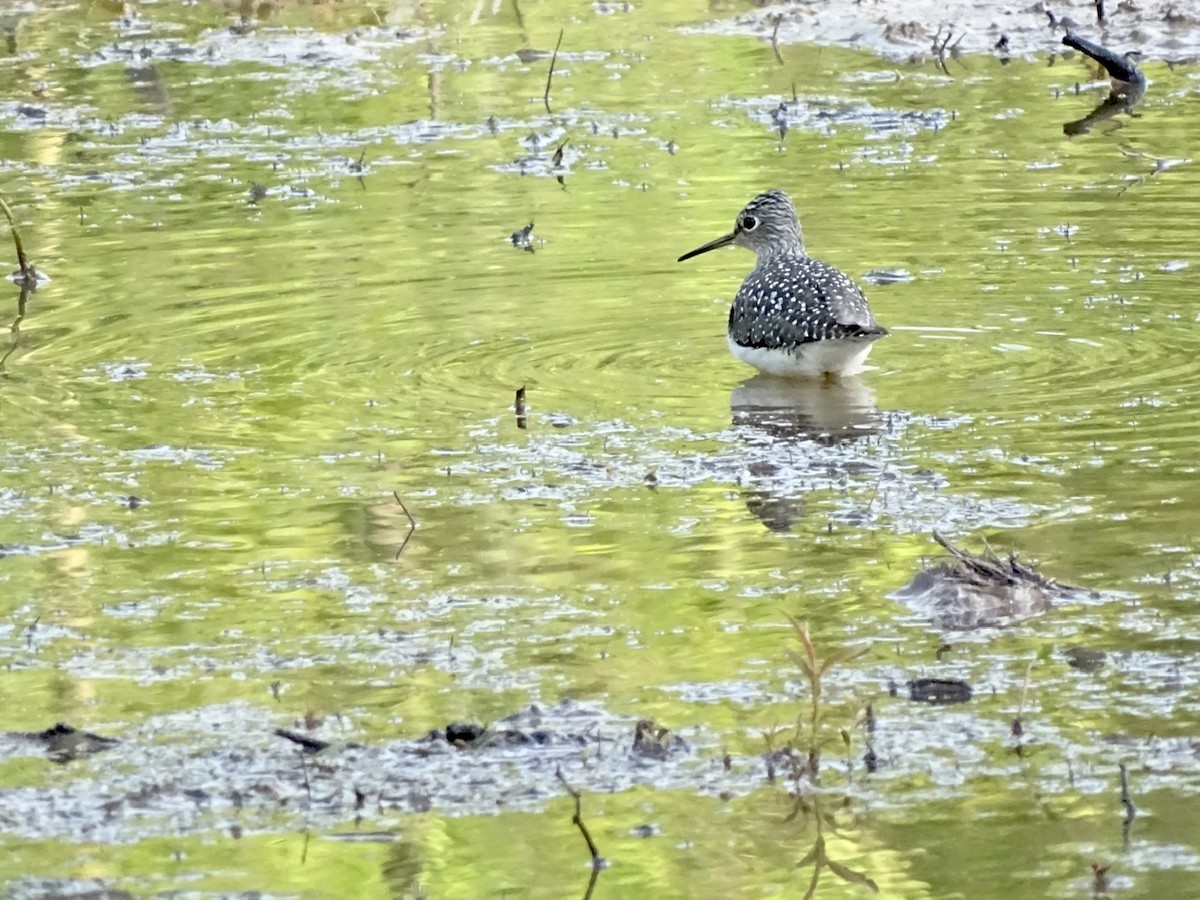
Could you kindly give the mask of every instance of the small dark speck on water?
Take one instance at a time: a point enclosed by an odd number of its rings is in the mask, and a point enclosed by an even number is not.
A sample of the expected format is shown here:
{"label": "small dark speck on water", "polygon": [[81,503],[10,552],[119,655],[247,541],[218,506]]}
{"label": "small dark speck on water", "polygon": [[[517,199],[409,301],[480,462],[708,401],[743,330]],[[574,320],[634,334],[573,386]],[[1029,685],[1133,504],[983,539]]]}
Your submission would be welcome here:
{"label": "small dark speck on water", "polygon": [[122,504],[129,510],[134,510],[138,508],[146,502],[145,500],[134,495],[130,495],[122,500]]}
{"label": "small dark speck on water", "polygon": [[267,196],[267,189],[263,186],[253,181],[248,191],[251,204],[256,204]]}

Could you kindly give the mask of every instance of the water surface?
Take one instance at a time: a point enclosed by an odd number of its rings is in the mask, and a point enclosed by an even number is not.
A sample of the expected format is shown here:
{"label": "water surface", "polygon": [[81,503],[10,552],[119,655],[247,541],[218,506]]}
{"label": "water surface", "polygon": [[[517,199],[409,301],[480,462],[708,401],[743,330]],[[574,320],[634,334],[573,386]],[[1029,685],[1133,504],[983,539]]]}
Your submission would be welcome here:
{"label": "water surface", "polygon": [[[1197,520],[1200,502],[1192,444],[1200,394],[1193,269],[1200,210],[1194,166],[1196,72],[1146,62],[1153,84],[1139,110],[1069,141],[1061,130],[1104,97],[1081,62],[966,57],[946,74],[845,49],[787,46],[680,28],[710,21],[705,8],[675,1],[631,8],[598,4],[563,22],[550,7],[443,3],[377,14],[368,6],[290,7],[245,23],[218,6],[12,7],[0,108],[3,190],[35,262],[53,279],[28,298],[0,369],[0,652],[6,731],[39,732],[58,721],[122,739],[120,747],[60,767],[28,749],[2,757],[4,880],[15,897],[85,889],[322,896],[566,896],[584,892],[590,864],[550,757],[479,758],[499,788],[441,792],[420,780],[402,797],[357,757],[310,772],[272,730],[284,726],[389,752],[453,721],[493,722],[530,707],[577,703],[604,742],[560,758],[606,859],[594,896],[802,894],[818,826],[766,772],[764,731],[793,724],[809,703],[785,613],[810,621],[819,653],[858,643],[873,650],[829,677],[823,796],[840,826],[827,852],[895,897],[1087,895],[1101,866],[1121,896],[1184,896],[1197,871]],[[724,348],[726,305],[752,260],[739,250],[675,264],[677,255],[725,231],[746,199],[774,185],[797,198],[810,251],[862,280],[888,337],[859,382],[765,390]],[[1014,548],[1053,576],[1097,592],[1011,627],[946,634],[889,597],[934,555],[933,527],[970,547]],[[653,718],[689,741],[667,764],[623,760],[637,718]],[[966,679],[976,690],[970,705],[934,708],[909,702],[902,683],[919,675]],[[232,785],[281,772],[273,805],[244,798]],[[1118,762],[1126,761],[1139,816],[1123,835]],[[867,736],[854,717],[869,702],[876,715],[874,774],[862,764]],[[1064,653],[1079,645],[1107,654],[1099,672],[1071,668]],[[820,896],[862,896],[864,889],[824,873]],[[542,94],[558,29],[565,29],[547,113]],[[511,404],[525,386],[529,427],[519,430]],[[513,247],[509,235],[532,222],[532,253]],[[863,277],[881,269],[911,276],[874,285]],[[783,102],[789,127],[782,140],[771,115]]]}

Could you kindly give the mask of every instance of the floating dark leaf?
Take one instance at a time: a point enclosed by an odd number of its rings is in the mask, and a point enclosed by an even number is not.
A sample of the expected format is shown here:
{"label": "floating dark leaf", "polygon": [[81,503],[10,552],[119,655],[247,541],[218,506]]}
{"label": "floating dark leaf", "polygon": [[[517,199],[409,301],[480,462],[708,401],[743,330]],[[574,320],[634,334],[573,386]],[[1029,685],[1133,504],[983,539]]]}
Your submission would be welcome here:
{"label": "floating dark leaf", "polygon": [[947,704],[968,702],[971,698],[973,693],[971,686],[964,681],[952,679],[928,678],[919,678],[907,682],[911,700],[935,704]]}

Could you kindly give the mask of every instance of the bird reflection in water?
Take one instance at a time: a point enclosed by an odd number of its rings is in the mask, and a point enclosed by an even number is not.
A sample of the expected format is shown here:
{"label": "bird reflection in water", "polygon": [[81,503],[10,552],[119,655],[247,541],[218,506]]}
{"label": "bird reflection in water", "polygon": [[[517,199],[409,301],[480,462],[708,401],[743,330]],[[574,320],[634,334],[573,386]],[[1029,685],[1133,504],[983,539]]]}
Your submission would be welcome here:
{"label": "bird reflection in water", "polygon": [[825,379],[784,379],[760,374],[734,387],[730,399],[732,424],[752,451],[746,467],[750,478],[741,488],[748,510],[773,532],[788,532],[804,513],[804,499],[797,491],[801,484],[828,486],[842,479],[848,470],[864,466],[863,460],[855,454],[841,452],[853,443],[878,433],[881,421],[873,390],[857,378]]}

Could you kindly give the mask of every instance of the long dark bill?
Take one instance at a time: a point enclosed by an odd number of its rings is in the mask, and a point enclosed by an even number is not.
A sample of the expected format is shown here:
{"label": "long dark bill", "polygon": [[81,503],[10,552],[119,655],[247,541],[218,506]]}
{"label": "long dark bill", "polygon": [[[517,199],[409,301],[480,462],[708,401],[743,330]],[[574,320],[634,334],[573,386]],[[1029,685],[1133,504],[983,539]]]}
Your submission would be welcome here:
{"label": "long dark bill", "polygon": [[682,262],[696,256],[732,243],[736,236],[736,232],[730,232],[730,233],[718,238],[680,256],[677,261]]}

